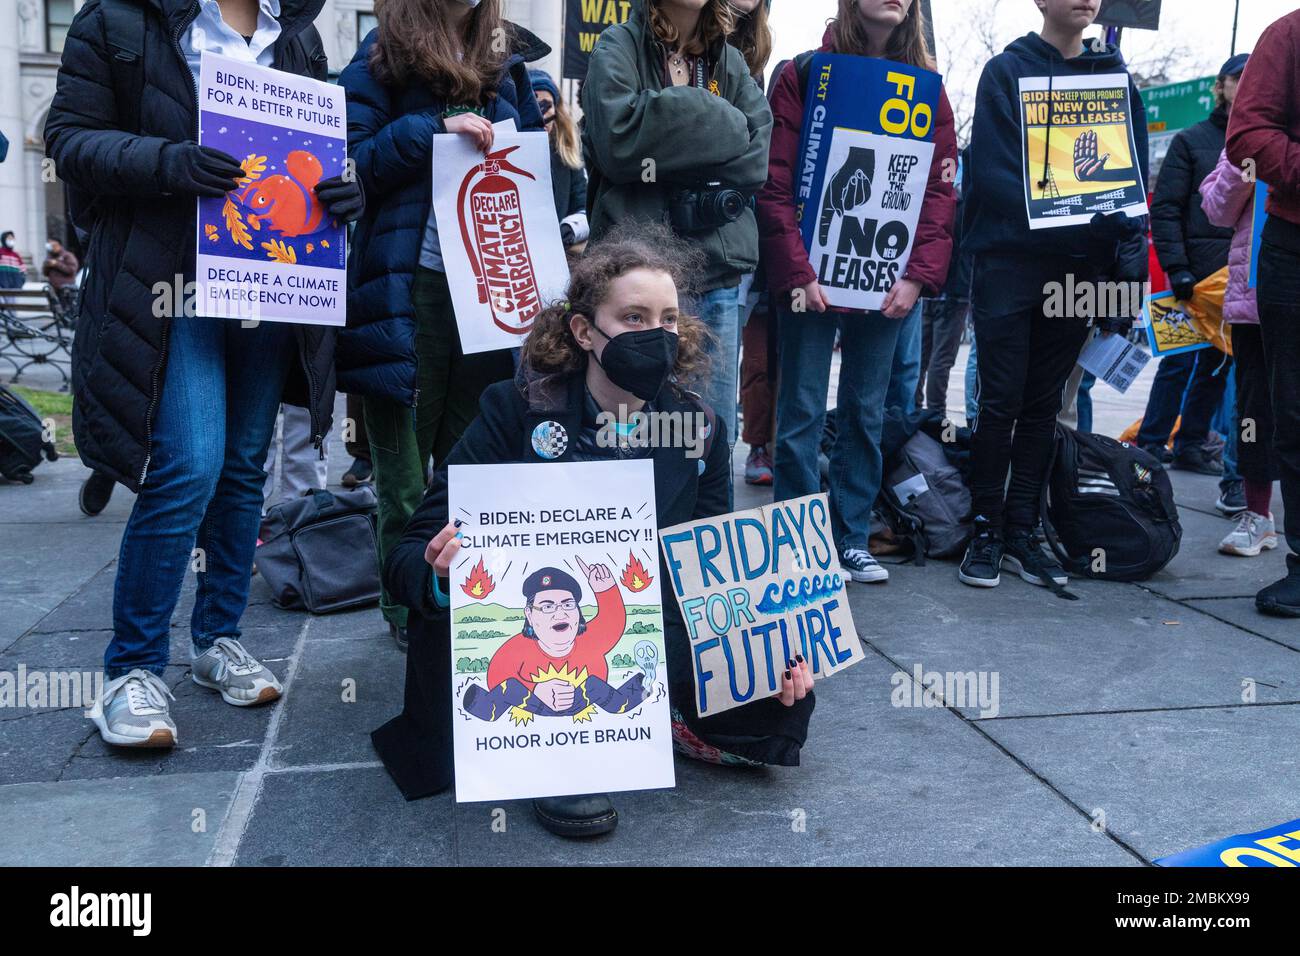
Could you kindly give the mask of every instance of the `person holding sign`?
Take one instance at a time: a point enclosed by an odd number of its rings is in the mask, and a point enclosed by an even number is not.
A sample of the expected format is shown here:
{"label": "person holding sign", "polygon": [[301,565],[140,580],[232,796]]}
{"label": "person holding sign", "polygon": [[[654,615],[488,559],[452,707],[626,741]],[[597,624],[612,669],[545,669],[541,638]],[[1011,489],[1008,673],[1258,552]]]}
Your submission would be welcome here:
{"label": "person holding sign", "polygon": [[[594,243],[573,270],[567,300],[545,309],[525,344],[518,379],[491,386],[483,395],[481,412],[443,464],[489,464],[591,461],[646,457],[653,461],[657,520],[661,528],[727,511],[729,462],[724,423],[683,386],[705,372],[704,331],[699,320],[682,311],[678,294],[700,255],[661,227],[638,225]],[[404,711],[372,734],[375,747],[403,793],[411,800],[441,791],[452,783],[452,700],[448,574],[459,548],[461,521],[449,522],[447,468],[441,467],[384,568],[389,591],[412,611]],[[493,705],[519,706],[530,685],[548,711],[565,713],[579,704],[576,692],[535,678],[580,663],[588,668],[586,691],[596,705],[608,709],[638,703],[636,679],[612,688],[601,656],[623,632],[623,603],[606,567],[582,566],[586,583],[556,568],[536,568],[527,582],[525,628],[502,646],[489,664],[489,691],[475,691],[464,709],[491,715]],[[679,610],[665,601],[664,619],[674,743],[692,754],[725,763],[797,765],[813,706],[812,677],[804,661],[788,661],[779,696],[700,720],[695,709],[691,650]],[[552,797],[534,802],[543,826],[571,837],[609,832],[618,818],[607,796]],[[615,441],[630,411],[692,417],[709,425],[702,446],[679,442],[651,446]],[[587,622],[579,611],[584,586],[596,595],[598,613]],[[615,424],[597,424],[612,415]]]}
{"label": "person holding sign", "polygon": [[1270,441],[1283,501],[1285,538],[1288,548],[1287,575],[1256,594],[1256,609],[1269,614],[1300,618],[1300,375],[1300,213],[1300,106],[1296,92],[1300,87],[1300,12],[1286,14],[1267,28],[1259,40],[1243,76],[1227,131],[1226,154],[1239,170],[1252,170],[1256,179],[1268,185],[1267,214],[1258,251],[1257,298],[1260,336],[1273,416],[1271,434],[1265,430],[1256,440]]}
{"label": "person holding sign", "polygon": [[739,289],[742,276],[753,272],[758,262],[758,232],[751,199],[765,180],[772,112],[742,53],[726,41],[735,20],[728,0],[633,0],[628,21],[605,29],[594,47],[582,91],[584,153],[591,182],[589,214],[593,241],[627,219],[671,223],[674,232],[700,247],[707,260],[693,292],[693,308],[712,333],[713,370],[702,386],[704,398],[726,424],[730,443],[736,434],[739,361]]}
{"label": "person holding sign", "polygon": [[[1064,388],[1095,318],[1105,333],[1124,334],[1133,322],[1129,315],[1048,314],[1053,289],[1113,282],[1140,282],[1146,278],[1145,195],[1147,150],[1145,110],[1119,49],[1098,39],[1085,44],[1083,32],[1097,16],[1099,0],[1034,0],[1043,16],[1043,30],[1016,40],[986,65],[979,83],[967,166],[963,242],[974,258],[972,301],[978,372],[978,407],[972,442],[972,491],[973,537],[959,571],[961,583],[979,587],[998,586],[1003,562],[1031,584],[1061,589],[1068,579],[1063,569],[1039,544],[1034,534]],[[1117,209],[1132,198],[1134,211],[1079,215],[1074,211],[1091,203]],[[1126,170],[1125,187],[1109,174],[1122,165]],[[1108,145],[1099,145],[1099,127]]]}
{"label": "person holding sign", "polygon": [[[900,143],[897,154],[853,145],[839,168],[826,166],[826,197],[804,195],[805,162],[800,156],[800,142],[816,134],[830,139],[832,130],[804,130],[805,122],[817,123],[817,104],[810,113],[805,107],[808,96],[817,96],[821,75],[801,75],[799,63],[812,61],[807,53],[786,65],[773,92],[774,129],[768,179],[758,199],[764,267],[772,297],[779,304],[780,359],[774,492],[777,502],[821,491],[817,457],[825,416],[831,358],[838,329],[842,351],[830,485],[834,533],[841,566],[856,582],[886,582],[888,573],[867,550],[872,510],[882,481],[881,427],[901,321],[911,314],[921,294],[937,295],[946,277],[951,249],[957,152],[951,108],[940,84],[936,108],[918,106],[917,119],[930,111],[934,153],[921,189],[919,212],[905,269],[894,262],[882,263],[876,274],[892,281],[865,280],[883,294],[878,311],[832,308],[810,257],[798,207],[815,205],[814,242],[824,243],[837,222],[842,234],[864,235],[878,223],[854,210],[873,194],[887,193],[894,178],[905,181],[916,164],[910,140],[890,135],[876,140]],[[925,71],[934,67],[925,39],[922,6],[912,0],[840,0],[838,14],[826,31],[819,53],[871,57]],[[886,98],[882,110],[913,115],[904,95],[917,84],[916,76],[890,72],[872,95]],[[823,255],[818,259],[853,259],[865,276],[858,257]]]}
{"label": "person holding sign", "polygon": [[[371,202],[354,235],[349,284],[349,328],[340,335],[338,373],[341,390],[362,396],[378,504],[379,551],[381,562],[392,549],[425,490],[430,461],[440,464],[476,414],[479,396],[489,384],[511,377],[514,366],[509,349],[465,355],[462,349],[432,201],[433,136],[465,136],[486,154],[493,146],[493,123],[514,122],[519,130],[542,130],[542,116],[533,93],[526,62],[546,56],[550,49],[529,32],[501,18],[501,0],[388,0],[377,8],[379,26],[367,36],[339,80],[348,98],[349,149]],[[380,607],[398,647],[406,646],[407,610],[385,592]]]}
{"label": "person holding sign", "polygon": [[[169,662],[169,626],[187,570],[198,573],[192,624],[192,680],[239,707],[275,700],[282,690],[274,675],[243,648],[239,639],[260,520],[265,459],[281,400],[308,407],[316,446],[330,430],[335,330],[317,325],[236,321],[195,316],[197,197],[226,197],[248,183],[246,162],[194,140],[199,124],[198,82],[204,54],[218,54],[303,77],[325,80],[326,58],[313,23],[325,0],[156,0],[102,0],[82,6],[70,29],[45,130],[47,150],[70,189],[72,220],[88,237],[86,280],[73,355],[77,447],[86,465],[138,493],[121,542],[114,593],[113,635],[105,655],[106,685],[90,715],[105,742],[119,747],[172,747],[178,740],[162,675]],[[340,223],[354,217],[364,202],[358,183],[336,176],[315,182],[315,199]]]}

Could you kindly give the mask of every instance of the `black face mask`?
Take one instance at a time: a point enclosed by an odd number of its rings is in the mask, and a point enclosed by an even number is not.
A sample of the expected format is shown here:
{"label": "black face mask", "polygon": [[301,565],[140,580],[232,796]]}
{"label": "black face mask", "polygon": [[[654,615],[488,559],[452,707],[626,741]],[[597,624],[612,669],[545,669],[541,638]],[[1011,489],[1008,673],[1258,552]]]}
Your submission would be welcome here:
{"label": "black face mask", "polygon": [[678,335],[664,328],[627,331],[611,337],[592,322],[592,328],[608,340],[602,358],[596,358],[594,350],[592,356],[602,368],[612,383],[645,401],[655,399],[676,362],[678,343]]}

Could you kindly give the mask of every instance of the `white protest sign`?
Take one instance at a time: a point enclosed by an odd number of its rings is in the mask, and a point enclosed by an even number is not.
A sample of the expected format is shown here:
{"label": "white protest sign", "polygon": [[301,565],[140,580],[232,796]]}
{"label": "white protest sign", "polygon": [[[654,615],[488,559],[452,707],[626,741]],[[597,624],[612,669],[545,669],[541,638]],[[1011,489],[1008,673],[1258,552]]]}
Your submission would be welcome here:
{"label": "white protest sign", "polygon": [[674,526],[663,531],[662,538],[670,584],[682,612],[691,646],[699,715],[706,716],[779,694],[786,662],[802,654],[817,678],[827,677],[864,658],[854,625],[831,532],[827,496],[822,493]]}
{"label": "white protest sign", "polygon": [[440,248],[448,279],[462,348],[465,354],[518,346],[532,327],[534,319],[549,302],[563,297],[569,277],[551,186],[549,141],[546,132],[514,132],[498,125],[491,151],[485,156],[467,135],[435,135],[433,141],[433,200]]}
{"label": "white protest sign", "polygon": [[195,313],[202,316],[343,326],[346,318],[346,227],[330,216],[313,191],[318,182],[344,173],[346,158],[346,116],[343,88],[205,51],[201,57],[199,91],[199,142],[235,156],[245,171],[238,187],[221,198],[198,198]]}
{"label": "white protest sign", "polygon": [[659,574],[653,462],[643,459],[622,461],[449,466],[450,516],[462,520],[463,548],[450,574],[453,727],[457,801],[466,802],[674,787],[671,732]]}

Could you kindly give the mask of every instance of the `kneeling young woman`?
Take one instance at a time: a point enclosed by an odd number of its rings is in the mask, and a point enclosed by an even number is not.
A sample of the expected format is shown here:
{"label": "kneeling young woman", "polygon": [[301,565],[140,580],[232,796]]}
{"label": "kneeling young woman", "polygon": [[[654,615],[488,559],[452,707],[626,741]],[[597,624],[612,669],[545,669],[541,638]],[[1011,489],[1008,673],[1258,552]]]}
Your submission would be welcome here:
{"label": "kneeling young woman", "polygon": [[[725,425],[717,418],[705,458],[690,457],[687,447],[625,448],[598,440],[598,417],[603,411],[619,416],[638,411],[714,415],[683,384],[697,380],[704,365],[705,329],[694,317],[680,313],[678,290],[685,287],[697,255],[665,230],[641,225],[636,233],[613,234],[588,250],[573,269],[567,300],[543,311],[526,341],[516,380],[494,384],[483,393],[480,413],[450,454],[445,464],[496,464],[549,461],[533,448],[533,429],[542,422],[559,421],[571,439],[557,461],[585,461],[644,456],[653,459],[659,527],[727,512],[729,465]],[[442,791],[453,782],[450,630],[447,573],[460,547],[460,532],[448,516],[446,466],[436,472],[427,494],[385,565],[386,587],[412,611],[404,711],[372,734],[375,747],[406,798],[414,799]],[[666,599],[663,606],[675,745],[688,755],[718,763],[797,765],[814,704],[811,672],[802,660],[793,661],[779,696],[702,719],[695,710],[688,638],[676,603]],[[533,804],[544,827],[565,836],[593,835],[613,830],[618,816],[605,794],[539,799]]]}

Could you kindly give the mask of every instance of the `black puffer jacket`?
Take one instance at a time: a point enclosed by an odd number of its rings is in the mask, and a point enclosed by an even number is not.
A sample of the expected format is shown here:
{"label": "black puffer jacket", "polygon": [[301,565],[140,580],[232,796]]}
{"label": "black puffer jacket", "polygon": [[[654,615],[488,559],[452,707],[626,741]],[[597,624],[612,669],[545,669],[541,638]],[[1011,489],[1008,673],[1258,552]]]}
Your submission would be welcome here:
{"label": "black puffer jacket", "polygon": [[[194,196],[165,194],[160,184],[160,154],[165,145],[197,138],[197,89],[178,42],[199,11],[195,0],[124,0],[145,7],[139,130],[128,130],[114,92],[113,56],[106,40],[102,0],[87,0],[70,27],[45,132],[47,151],[59,175],[72,186],[95,196],[96,219],[85,259],[88,269],[73,350],[74,432],[84,463],[138,491],[149,465],[152,428],[165,372],[170,318],[154,315],[154,283],[194,279],[196,230]],[[330,427],[334,392],[333,358],[336,330],[317,326],[294,326],[300,357],[286,387],[285,400],[308,407],[317,444]],[[291,73],[325,79],[327,59],[312,23],[325,0],[281,0],[281,34],[274,47],[274,67]]]}
{"label": "black puffer jacket", "polygon": [[1181,271],[1190,271],[1198,282],[1227,265],[1233,230],[1213,226],[1202,211],[1199,187],[1216,166],[1225,143],[1227,111],[1220,107],[1207,119],[1179,132],[1173,139],[1158,176],[1151,209],[1151,234],[1161,266],[1170,277]]}

